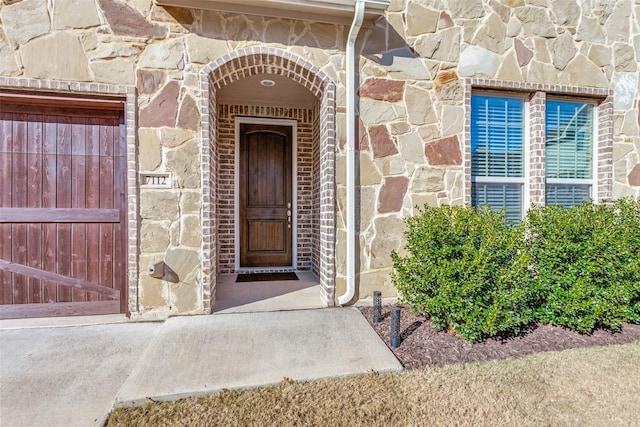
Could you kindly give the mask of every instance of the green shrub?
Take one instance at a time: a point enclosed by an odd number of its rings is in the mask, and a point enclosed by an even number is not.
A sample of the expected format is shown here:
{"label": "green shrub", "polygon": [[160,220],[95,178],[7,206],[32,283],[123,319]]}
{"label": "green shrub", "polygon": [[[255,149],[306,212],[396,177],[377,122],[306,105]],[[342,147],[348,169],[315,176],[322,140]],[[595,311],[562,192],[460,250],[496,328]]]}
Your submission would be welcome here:
{"label": "green shrub", "polygon": [[506,226],[504,212],[493,212],[488,208],[453,207],[447,206],[436,208],[425,206],[417,216],[407,219],[406,246],[408,255],[403,257],[394,252],[392,256],[395,269],[393,280],[403,299],[416,312],[427,314],[437,328],[455,331],[467,340],[473,341],[507,332],[515,332],[533,320],[539,297],[530,278],[528,256],[520,250],[522,226]]}
{"label": "green shrub", "polygon": [[628,320],[633,322],[640,323],[640,199],[625,198],[614,202],[613,208],[618,215],[617,229],[618,229],[617,235],[623,240],[624,247],[630,256],[627,273],[628,281],[626,285],[630,290],[630,297],[628,315]]}
{"label": "green shrub", "polygon": [[530,210],[525,221],[528,230],[526,246],[539,288],[546,293],[543,303],[538,311],[538,318],[541,322],[564,326],[576,331],[588,333],[599,327],[617,329],[626,321],[638,314],[637,308],[631,309],[633,301],[637,304],[639,292],[640,268],[638,261],[638,230],[630,230],[638,224],[638,202],[622,200],[610,206],[586,203],[568,208],[557,206],[547,206]]}
{"label": "green shrub", "polygon": [[493,212],[488,208],[453,207],[447,206],[436,208],[425,206],[417,216],[407,219],[406,256],[392,253],[395,270],[392,278],[404,301],[415,311],[428,315],[436,327],[442,330],[452,330],[471,342],[501,334],[518,332],[523,326],[535,321],[563,326],[586,334],[600,327],[617,329],[626,321],[640,322],[640,199],[620,199],[607,206],[587,203],[569,208],[550,206],[530,209],[522,225],[507,226],[503,212]]}

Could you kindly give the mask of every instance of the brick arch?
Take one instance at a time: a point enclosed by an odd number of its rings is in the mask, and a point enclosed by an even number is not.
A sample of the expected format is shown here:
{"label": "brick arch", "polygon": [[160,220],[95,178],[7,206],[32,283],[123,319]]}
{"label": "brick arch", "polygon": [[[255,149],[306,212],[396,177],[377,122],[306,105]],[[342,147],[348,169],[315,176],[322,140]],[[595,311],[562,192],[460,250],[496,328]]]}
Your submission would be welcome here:
{"label": "brick arch", "polygon": [[319,145],[319,176],[318,195],[320,207],[317,219],[320,228],[318,271],[322,292],[321,298],[328,307],[334,305],[335,291],[335,176],[336,121],[335,106],[336,87],[334,82],[317,67],[300,57],[285,50],[262,46],[257,46],[238,50],[226,54],[204,67],[200,74],[201,96],[200,101],[202,126],[201,132],[202,188],[202,280],[204,309],[212,312],[216,284],[218,255],[217,242],[218,217],[217,213],[218,187],[217,108],[217,90],[235,81],[258,74],[273,74],[289,78],[305,87],[315,95],[319,102],[318,115],[318,140],[314,142]]}
{"label": "brick arch", "polygon": [[310,90],[317,98],[321,99],[326,91],[331,91],[335,93],[335,85],[328,76],[317,67],[300,57],[282,49],[263,47],[251,47],[229,53],[204,67],[202,74],[209,77],[210,86],[216,90],[232,82],[258,74],[274,74],[290,78]]}

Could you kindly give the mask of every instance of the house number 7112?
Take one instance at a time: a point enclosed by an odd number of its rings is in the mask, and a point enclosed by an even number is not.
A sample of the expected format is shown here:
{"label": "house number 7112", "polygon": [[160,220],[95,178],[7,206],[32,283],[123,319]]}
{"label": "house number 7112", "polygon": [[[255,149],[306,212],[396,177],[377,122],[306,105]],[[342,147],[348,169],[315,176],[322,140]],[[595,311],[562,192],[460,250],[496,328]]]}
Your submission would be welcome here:
{"label": "house number 7112", "polygon": [[160,188],[167,188],[171,187],[171,183],[170,174],[166,173],[141,173],[141,184],[144,186]]}
{"label": "house number 7112", "polygon": [[145,184],[148,185],[152,185],[163,186],[167,185],[167,181],[168,177],[166,176],[146,176],[146,180]]}

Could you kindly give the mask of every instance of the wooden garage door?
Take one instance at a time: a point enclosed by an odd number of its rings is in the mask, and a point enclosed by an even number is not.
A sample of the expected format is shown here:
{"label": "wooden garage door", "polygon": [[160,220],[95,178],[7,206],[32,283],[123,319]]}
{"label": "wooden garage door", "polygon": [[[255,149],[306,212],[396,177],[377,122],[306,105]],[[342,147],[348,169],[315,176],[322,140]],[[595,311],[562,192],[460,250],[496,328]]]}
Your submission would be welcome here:
{"label": "wooden garage door", "polygon": [[0,98],[0,318],[120,313],[125,311],[126,257],[126,153],[122,107],[119,102],[96,108],[94,104],[83,105],[77,102],[13,102]]}

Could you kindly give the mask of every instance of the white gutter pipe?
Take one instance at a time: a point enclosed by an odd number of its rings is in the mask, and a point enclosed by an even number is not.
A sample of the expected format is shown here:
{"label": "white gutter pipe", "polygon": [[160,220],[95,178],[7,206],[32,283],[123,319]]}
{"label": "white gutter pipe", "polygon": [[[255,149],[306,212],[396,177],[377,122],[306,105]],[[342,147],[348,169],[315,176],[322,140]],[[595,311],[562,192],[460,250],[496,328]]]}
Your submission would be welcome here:
{"label": "white gutter pipe", "polygon": [[356,257],[356,240],[357,234],[356,223],[355,198],[356,138],[355,68],[356,64],[355,46],[362,24],[366,7],[366,0],[356,0],[355,11],[346,46],[346,60],[347,64],[346,79],[346,109],[347,113],[346,134],[347,139],[346,144],[347,155],[346,170],[346,197],[347,259],[347,277],[345,293],[338,298],[339,305],[344,305],[350,302],[355,295]]}

